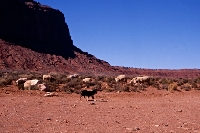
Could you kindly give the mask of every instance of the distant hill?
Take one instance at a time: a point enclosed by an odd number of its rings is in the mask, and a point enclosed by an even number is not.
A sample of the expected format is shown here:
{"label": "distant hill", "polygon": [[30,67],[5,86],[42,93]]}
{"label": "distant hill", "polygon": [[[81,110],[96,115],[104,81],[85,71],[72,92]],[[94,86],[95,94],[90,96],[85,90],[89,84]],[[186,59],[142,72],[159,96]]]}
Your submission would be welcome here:
{"label": "distant hill", "polygon": [[145,75],[155,76],[170,77],[189,78],[200,77],[200,69],[166,70],[159,69],[159,70],[148,69],[132,68],[112,66],[107,62],[96,58],[96,57],[83,51],[75,46],[71,38],[68,26],[65,20],[64,15],[60,11],[44,5],[32,0],[0,0],[0,68],[1,71],[33,71],[50,72],[57,71],[55,72],[77,73],[99,75],[112,75],[125,74],[130,76]]}

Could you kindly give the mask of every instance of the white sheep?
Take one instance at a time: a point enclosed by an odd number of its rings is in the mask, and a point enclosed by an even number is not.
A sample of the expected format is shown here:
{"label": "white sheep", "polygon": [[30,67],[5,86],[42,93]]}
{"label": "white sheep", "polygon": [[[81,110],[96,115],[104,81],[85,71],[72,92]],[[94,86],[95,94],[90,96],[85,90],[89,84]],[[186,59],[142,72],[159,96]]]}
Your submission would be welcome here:
{"label": "white sheep", "polygon": [[50,80],[51,79],[51,75],[43,75],[43,80],[47,79]]}
{"label": "white sheep", "polygon": [[37,84],[39,80],[35,79],[31,80],[27,80],[24,84],[24,88],[28,88],[30,90],[32,88],[30,87]]}
{"label": "white sheep", "polygon": [[134,84],[138,83],[142,84],[140,83],[149,82],[150,81],[150,77],[148,76],[139,76],[134,78],[129,82],[132,83],[133,81]]}
{"label": "white sheep", "polygon": [[115,79],[116,83],[117,82],[127,77],[124,75],[118,75]]}
{"label": "white sheep", "polygon": [[88,82],[92,79],[90,78],[85,78],[84,77],[83,82]]}

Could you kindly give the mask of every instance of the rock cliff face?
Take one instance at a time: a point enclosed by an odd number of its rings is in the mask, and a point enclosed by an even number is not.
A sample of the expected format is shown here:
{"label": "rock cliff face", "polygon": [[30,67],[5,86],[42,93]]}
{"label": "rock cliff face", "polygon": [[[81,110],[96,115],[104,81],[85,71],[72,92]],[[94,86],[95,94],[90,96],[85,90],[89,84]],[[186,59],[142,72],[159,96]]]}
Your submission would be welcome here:
{"label": "rock cliff face", "polygon": [[81,50],[75,47],[71,38],[69,31],[68,26],[65,22],[64,15],[58,10],[53,9],[47,6],[44,6],[39,3],[32,0],[0,0],[0,38],[5,40],[9,42],[17,43],[24,47],[29,48],[35,51],[50,54],[54,54],[63,56],[65,58],[74,57],[74,52],[72,51],[77,51],[81,52]]}
{"label": "rock cliff face", "polygon": [[64,15],[58,10],[52,9],[51,7],[42,5],[39,3],[32,0],[0,0],[0,65],[0,70],[15,70],[22,71],[20,70],[37,71],[44,71],[48,72],[52,71],[67,72],[71,73],[76,72],[84,73],[109,72],[111,67],[107,62],[98,59],[92,55],[82,51],[74,45],[69,32],[68,26],[65,22]]}

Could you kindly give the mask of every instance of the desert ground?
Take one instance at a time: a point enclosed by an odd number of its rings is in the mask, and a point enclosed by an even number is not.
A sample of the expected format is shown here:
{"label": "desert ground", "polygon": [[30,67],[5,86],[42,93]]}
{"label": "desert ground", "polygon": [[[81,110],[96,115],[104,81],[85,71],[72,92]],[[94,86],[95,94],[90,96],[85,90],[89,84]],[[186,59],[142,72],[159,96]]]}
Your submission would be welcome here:
{"label": "desert ground", "polygon": [[0,133],[31,133],[29,132],[37,133],[130,133],[128,132],[137,133],[200,133],[200,90],[182,91],[177,91],[173,93],[170,93],[165,90],[158,90],[151,87],[147,88],[146,91],[136,92],[98,92],[95,96],[96,101],[92,100],[87,101],[82,97],[80,101],[80,94],[67,94],[59,91],[57,96],[49,97],[44,96],[45,93],[38,90],[18,90],[16,86],[11,86],[0,88]]}

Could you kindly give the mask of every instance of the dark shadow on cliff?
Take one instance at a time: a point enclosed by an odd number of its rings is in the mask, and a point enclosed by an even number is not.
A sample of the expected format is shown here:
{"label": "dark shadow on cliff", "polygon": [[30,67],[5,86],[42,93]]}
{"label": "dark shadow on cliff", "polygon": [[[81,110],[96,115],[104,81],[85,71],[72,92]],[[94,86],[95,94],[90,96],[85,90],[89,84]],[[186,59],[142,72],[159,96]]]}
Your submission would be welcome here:
{"label": "dark shadow on cliff", "polygon": [[86,52],[84,52],[80,49],[73,45],[70,45],[70,47],[66,45],[67,46],[63,45],[62,46],[64,47],[60,47],[58,43],[53,43],[53,45],[50,41],[49,43],[45,42],[46,43],[38,42],[33,42],[35,41],[30,42],[29,40],[20,40],[19,38],[9,37],[10,38],[4,37],[0,35],[0,39],[1,39],[14,45],[18,45],[23,47],[28,48],[36,52],[42,53],[44,54],[48,54],[60,56],[64,57],[66,59],[71,58],[75,58],[76,56],[74,52],[77,52],[83,54],[89,54]]}
{"label": "dark shadow on cliff", "polygon": [[49,54],[53,55],[53,54],[62,56],[66,59],[75,57],[74,50],[80,53],[84,53],[80,49],[73,45],[73,42],[70,35],[68,26],[65,22],[64,14],[58,10],[51,8],[47,6],[44,6],[39,3],[32,0],[0,0],[0,38],[8,42],[10,42],[23,47],[32,49],[32,50],[40,53]]}

